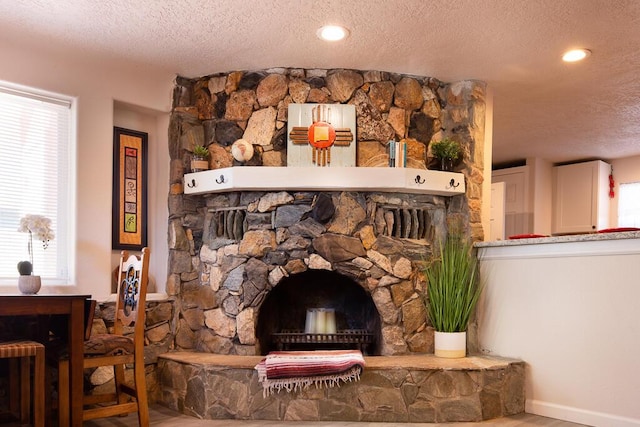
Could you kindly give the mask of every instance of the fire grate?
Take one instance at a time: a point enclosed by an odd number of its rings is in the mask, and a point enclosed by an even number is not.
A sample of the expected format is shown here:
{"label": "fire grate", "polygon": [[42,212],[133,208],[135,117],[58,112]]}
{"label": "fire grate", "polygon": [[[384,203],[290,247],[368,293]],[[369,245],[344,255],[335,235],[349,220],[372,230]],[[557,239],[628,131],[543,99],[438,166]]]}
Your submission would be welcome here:
{"label": "fire grate", "polygon": [[312,346],[318,349],[322,347],[327,347],[354,348],[366,353],[366,347],[373,342],[373,334],[367,330],[359,329],[351,329],[347,330],[340,330],[333,334],[313,333],[306,333],[300,330],[282,330],[282,332],[272,334],[272,340],[276,343],[278,350],[290,350],[294,347],[307,346]]}

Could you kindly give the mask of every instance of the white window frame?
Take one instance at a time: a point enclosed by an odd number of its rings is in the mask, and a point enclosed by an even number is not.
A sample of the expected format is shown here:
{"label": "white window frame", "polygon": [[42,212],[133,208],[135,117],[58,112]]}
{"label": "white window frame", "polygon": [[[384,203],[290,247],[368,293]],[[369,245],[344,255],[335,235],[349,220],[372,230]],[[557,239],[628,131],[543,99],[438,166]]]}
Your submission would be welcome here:
{"label": "white window frame", "polygon": [[618,227],[640,227],[640,181],[638,182],[620,183],[618,194]]}
{"label": "white window frame", "polygon": [[[42,250],[42,242],[33,238],[34,258],[34,273],[42,277],[43,289],[48,286],[73,285],[75,281],[75,255],[76,251],[75,236],[76,217],[75,213],[76,199],[76,146],[77,100],[73,97],[0,80],[0,93],[14,95],[24,99],[61,105],[69,109],[67,138],[67,147],[65,155],[58,159],[58,166],[66,167],[66,172],[58,182],[55,197],[55,214],[44,215],[48,217],[55,215],[52,219],[55,237],[46,250]],[[26,248],[28,239],[28,233],[17,232],[20,220],[25,214],[42,214],[22,205],[16,208],[13,214],[7,216],[6,221],[0,221],[0,231],[17,244],[9,246],[15,249],[15,254],[10,252],[6,243],[1,243],[5,248],[3,256],[7,260],[0,270],[0,287],[15,292],[18,277],[17,262],[28,259]],[[4,185],[11,187],[15,184],[3,184],[0,188],[0,204],[11,195],[9,187],[4,189]],[[52,264],[54,268],[48,268],[44,275],[38,268],[38,262]],[[20,174],[27,183],[28,168],[23,167]],[[41,151],[34,157],[46,158],[46,151]],[[13,268],[7,268],[7,263],[12,264]],[[0,205],[0,216],[3,209]]]}

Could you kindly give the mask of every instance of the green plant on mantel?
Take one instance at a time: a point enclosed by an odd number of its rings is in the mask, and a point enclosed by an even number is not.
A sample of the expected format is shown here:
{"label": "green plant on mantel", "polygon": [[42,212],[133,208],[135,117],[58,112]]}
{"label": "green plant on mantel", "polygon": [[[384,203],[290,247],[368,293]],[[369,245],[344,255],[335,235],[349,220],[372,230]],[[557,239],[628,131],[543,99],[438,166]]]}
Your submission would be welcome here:
{"label": "green plant on mantel", "polygon": [[439,141],[435,142],[431,144],[431,151],[433,156],[439,159],[446,159],[457,160],[460,156],[462,152],[462,149],[459,143],[450,138],[446,137]]}
{"label": "green plant on mantel", "polygon": [[478,260],[474,253],[472,242],[460,232],[449,234],[444,242],[439,245],[439,252],[423,265],[422,272],[427,282],[427,292],[428,302],[425,298],[428,316],[435,330],[439,332],[466,332],[470,318],[477,303],[483,287],[479,281]]}
{"label": "green plant on mantel", "polygon": [[209,153],[208,149],[205,147],[201,145],[195,145],[193,152],[194,156],[199,157],[204,159],[208,157]]}

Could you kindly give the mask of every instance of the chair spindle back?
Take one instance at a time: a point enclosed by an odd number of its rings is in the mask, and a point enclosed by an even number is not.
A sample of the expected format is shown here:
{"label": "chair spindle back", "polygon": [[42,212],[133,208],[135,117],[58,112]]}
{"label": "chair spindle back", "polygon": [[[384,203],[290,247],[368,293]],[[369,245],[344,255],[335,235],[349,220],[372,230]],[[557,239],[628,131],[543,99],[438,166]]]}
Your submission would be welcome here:
{"label": "chair spindle back", "polygon": [[130,255],[128,251],[124,250],[121,254],[119,272],[118,285],[114,333],[121,334],[124,327],[130,326],[135,323],[135,329],[144,328],[144,318],[146,295],[148,280],[148,264],[149,248],[143,248],[141,256]]}

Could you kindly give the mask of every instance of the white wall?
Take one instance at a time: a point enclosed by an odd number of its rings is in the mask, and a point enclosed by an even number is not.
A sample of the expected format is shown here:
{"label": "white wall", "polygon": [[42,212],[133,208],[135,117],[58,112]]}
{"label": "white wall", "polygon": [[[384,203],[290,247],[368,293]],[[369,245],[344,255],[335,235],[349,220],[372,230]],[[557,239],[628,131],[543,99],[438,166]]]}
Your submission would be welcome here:
{"label": "white wall", "polygon": [[636,316],[640,293],[639,269],[640,263],[640,237],[634,239],[494,247],[480,249],[482,274],[486,279],[486,289],[478,308],[479,344],[482,352],[521,359],[526,363],[526,412],[597,426],[640,426],[640,356],[640,324]]}
{"label": "white wall", "polygon": [[[167,199],[169,180],[169,159],[167,147],[168,125],[168,115],[122,102],[114,102],[114,126],[140,131],[148,134],[148,219],[147,223],[148,245],[152,251],[150,269],[148,293],[163,292],[165,288],[167,273],[167,263],[161,261],[168,260],[167,231],[168,217]],[[111,266],[117,266],[120,258],[120,251],[113,251],[111,258]]]}
{"label": "white wall", "polygon": [[0,79],[19,84],[76,97],[78,114],[77,128],[76,237],[75,277],[71,286],[50,288],[44,281],[42,292],[88,293],[101,300],[110,294],[111,272],[115,265],[112,260],[111,239],[111,191],[114,108],[114,100],[151,110],[157,119],[154,144],[149,146],[149,161],[162,166],[150,174],[149,224],[153,233],[150,237],[151,256],[150,273],[156,276],[159,291],[165,288],[166,274],[158,266],[163,265],[166,272],[166,241],[167,225],[166,218],[168,186],[168,152],[167,143],[168,115],[171,105],[171,92],[175,76],[170,72],[147,68],[141,64],[130,64],[93,61],[90,56],[48,51],[46,43],[37,48],[20,46],[18,41],[0,40]]}

